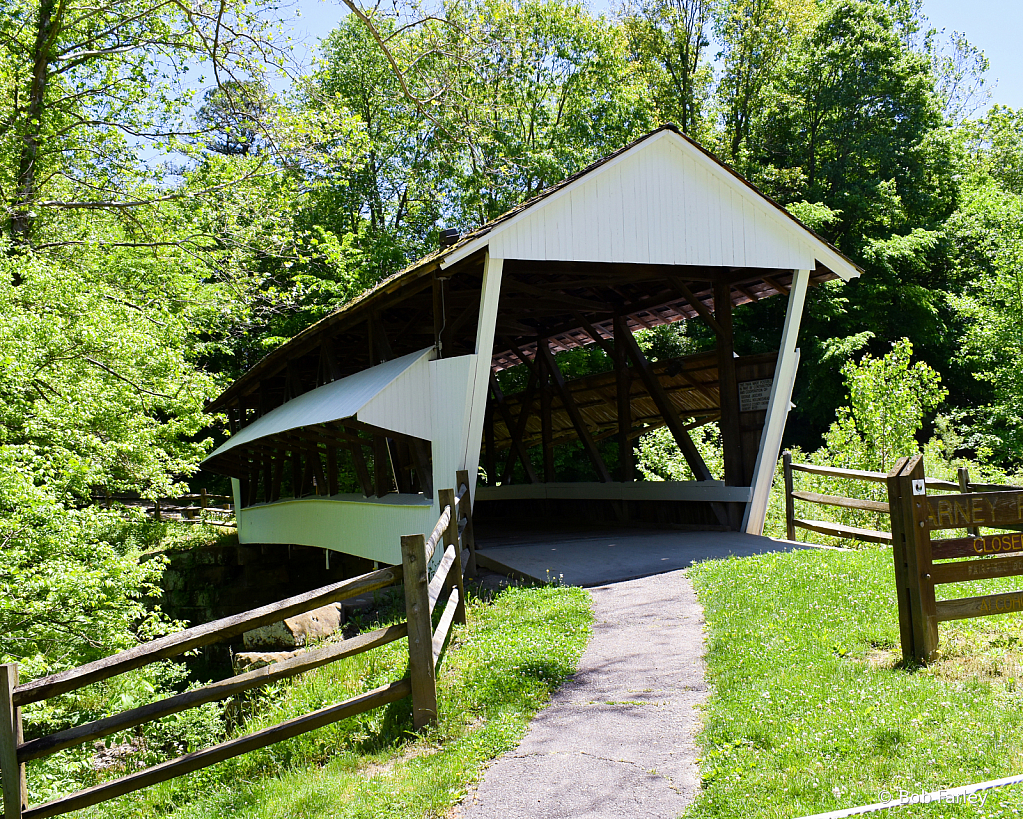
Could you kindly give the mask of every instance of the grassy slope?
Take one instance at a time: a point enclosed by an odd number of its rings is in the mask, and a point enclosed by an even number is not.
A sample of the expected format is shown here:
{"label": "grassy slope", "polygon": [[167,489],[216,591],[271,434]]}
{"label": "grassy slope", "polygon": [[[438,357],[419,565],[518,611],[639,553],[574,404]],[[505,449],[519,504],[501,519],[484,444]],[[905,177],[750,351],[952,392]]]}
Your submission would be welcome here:
{"label": "grassy slope", "polygon": [[[880,801],[882,791],[897,797],[900,789],[913,793],[968,784],[1023,772],[1023,694],[1021,687],[1023,616],[1015,614],[940,625],[942,660],[922,670],[902,668],[890,551],[872,549],[854,552],[802,551],[702,564],[691,570],[709,624],[708,662],[713,694],[708,704],[701,742],[704,789],[686,819],[756,817],[785,819]],[[1023,803],[1023,786],[989,792],[979,813],[977,805],[914,806],[900,809],[899,816],[1015,816]],[[939,587],[941,599],[1010,590],[1018,578]]]}
{"label": "grassy slope", "polygon": [[[421,817],[442,814],[460,799],[487,761],[516,745],[531,718],[576,665],[588,639],[592,615],[588,596],[582,589],[545,587],[537,589],[507,589],[488,604],[472,603],[466,628],[457,628],[439,674],[440,727],[423,738],[412,734],[409,700],[395,704],[95,808],[90,815],[112,817],[167,815],[180,819],[204,817]],[[308,674],[296,683],[278,686],[246,706],[250,713],[245,732],[295,716],[403,676],[407,663],[407,646],[401,641]]]}

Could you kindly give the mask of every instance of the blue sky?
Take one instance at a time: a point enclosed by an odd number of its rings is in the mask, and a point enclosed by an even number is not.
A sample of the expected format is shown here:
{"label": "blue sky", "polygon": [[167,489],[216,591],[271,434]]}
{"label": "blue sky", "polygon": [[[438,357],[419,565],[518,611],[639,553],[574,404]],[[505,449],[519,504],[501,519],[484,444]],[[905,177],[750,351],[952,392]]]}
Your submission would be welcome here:
{"label": "blue sky", "polygon": [[[1020,34],[1023,29],[1023,2],[1016,0],[924,0],[924,10],[934,28],[963,32],[973,44],[985,52],[990,62],[989,84],[995,83],[991,102],[1023,109],[1023,47],[1020,43]],[[338,0],[297,0],[297,8],[301,10],[302,18],[296,23],[296,34],[308,42],[314,42],[335,27],[345,13],[345,6]],[[611,4],[605,0],[591,0],[590,7],[599,10],[607,9]]]}

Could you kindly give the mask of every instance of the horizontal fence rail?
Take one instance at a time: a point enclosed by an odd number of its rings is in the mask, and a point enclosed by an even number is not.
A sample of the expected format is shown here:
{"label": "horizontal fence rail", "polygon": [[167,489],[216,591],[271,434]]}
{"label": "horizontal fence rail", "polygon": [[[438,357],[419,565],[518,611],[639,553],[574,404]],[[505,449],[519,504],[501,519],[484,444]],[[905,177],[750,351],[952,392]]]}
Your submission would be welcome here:
{"label": "horizontal fence rail", "polygon": [[110,509],[117,505],[141,509],[156,521],[175,520],[182,523],[233,526],[235,517],[234,502],[233,496],[209,493],[204,489],[198,494],[187,494],[172,498],[145,499],[133,494],[129,495],[123,494],[93,493],[92,502]]}
{"label": "horizontal fence rail", "polygon": [[[464,567],[476,564],[467,471],[456,474],[457,488],[438,492],[442,512],[429,540],[421,534],[402,537],[402,565],[381,569],[248,611],[178,632],[84,666],[18,685],[18,664],[0,665],[0,776],[2,780],[5,819],[43,819],[98,804],[388,704],[411,695],[415,730],[437,721],[436,675],[454,623],[465,623]],[[409,673],[406,677],[331,706],[30,808],[27,803],[25,763],[137,726],[336,662],[402,639],[409,640]],[[304,652],[289,659],[78,726],[24,741],[21,708],[156,662],[328,604],[396,585],[404,585],[406,621]],[[436,630],[432,627],[433,613],[443,600],[443,607]],[[432,561],[438,547],[443,546],[439,561]]]}
{"label": "horizontal fence rail", "polygon": [[[893,541],[891,532],[829,521],[796,517],[795,501],[826,506],[831,506],[886,515],[891,515],[888,502],[818,493],[794,489],[793,473],[798,472],[825,477],[885,484],[889,477],[886,473],[793,462],[791,452],[785,451],[782,456],[784,481],[786,517],[786,537],[790,540],[796,540],[796,529],[803,529],[830,536],[867,542],[889,544]],[[930,489],[964,492],[970,489],[983,492],[1010,488],[1009,487],[970,483],[968,470],[960,468],[958,483],[936,478],[924,477],[925,486]]]}

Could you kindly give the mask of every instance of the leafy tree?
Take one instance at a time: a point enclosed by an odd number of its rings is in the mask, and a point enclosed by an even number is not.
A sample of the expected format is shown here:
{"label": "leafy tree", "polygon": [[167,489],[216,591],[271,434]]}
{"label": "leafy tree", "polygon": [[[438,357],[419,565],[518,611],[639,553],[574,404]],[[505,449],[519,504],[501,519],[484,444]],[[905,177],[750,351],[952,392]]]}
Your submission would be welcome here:
{"label": "leafy tree", "polygon": [[722,66],[722,75],[715,92],[722,119],[725,155],[740,166],[745,165],[743,149],[747,140],[756,127],[766,103],[770,85],[792,44],[804,36],[816,13],[816,4],[805,0],[727,0],[716,8],[714,30],[721,49],[718,56]]}
{"label": "leafy tree", "polygon": [[788,189],[774,190],[787,201],[819,202],[842,214],[828,234],[849,252],[857,253],[868,238],[880,238],[933,218],[948,206],[939,195],[946,192],[926,178],[933,169],[927,140],[941,122],[928,59],[904,46],[889,14],[880,5],[856,0],[840,0],[828,7],[782,70],[762,134],[763,164],[789,173]]}
{"label": "leafy tree", "polygon": [[849,362],[841,369],[849,394],[849,405],[838,408],[837,417],[825,437],[829,463],[836,466],[885,472],[890,471],[897,459],[920,451],[917,436],[921,431],[926,414],[935,410],[948,393],[940,384],[940,375],[923,361],[911,363],[913,347],[907,338],[893,344],[892,351],[879,359],[865,353],[858,363]]}
{"label": "leafy tree", "polygon": [[61,213],[128,212],[165,201],[167,194],[151,188],[152,177],[145,164],[136,161],[135,146],[142,141],[167,146],[190,128],[181,114],[192,93],[182,86],[182,78],[189,67],[207,63],[219,81],[259,75],[267,52],[275,50],[268,24],[259,18],[259,9],[240,2],[224,2],[218,7],[197,3],[173,3],[145,0],[95,6],[75,0],[15,0],[0,11],[0,60],[15,87],[0,115],[0,186],[7,209],[7,232],[17,245],[40,244]]}
{"label": "leafy tree", "polygon": [[274,101],[266,86],[262,82],[229,80],[222,85],[212,87],[205,92],[202,105],[197,112],[196,121],[204,135],[203,144],[215,152],[230,155],[247,155],[259,151],[261,134],[271,113]]}
{"label": "leafy tree", "polygon": [[1018,464],[1023,456],[1023,440],[1019,397],[1023,392],[1023,278],[1023,186],[1019,170],[1023,165],[1023,117],[1008,109],[996,108],[983,120],[970,127],[966,133],[971,162],[964,189],[962,206],[948,222],[947,229],[955,265],[963,271],[964,285],[962,292],[952,296],[952,303],[966,322],[961,359],[979,380],[973,391],[970,418],[983,432],[967,442],[976,450],[991,447],[1002,460]]}
{"label": "leafy tree", "polygon": [[712,79],[712,72],[704,54],[709,45],[708,32],[710,26],[713,4],[707,0],[642,0],[631,10],[625,21],[635,55],[645,75],[662,120],[675,122],[686,133],[699,138],[705,129],[705,107]]}

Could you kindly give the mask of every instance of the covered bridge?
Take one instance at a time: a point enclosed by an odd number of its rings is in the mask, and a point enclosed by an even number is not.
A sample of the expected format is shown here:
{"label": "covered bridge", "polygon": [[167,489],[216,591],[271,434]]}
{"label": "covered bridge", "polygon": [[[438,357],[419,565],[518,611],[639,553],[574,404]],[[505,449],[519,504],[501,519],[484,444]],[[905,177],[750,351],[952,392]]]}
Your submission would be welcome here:
{"label": "covered bridge", "polygon": [[[838,277],[848,280],[861,272],[851,261],[673,126],[664,126],[378,284],[269,354],[212,403],[229,418],[231,437],[205,460],[204,467],[233,477],[241,542],[297,544],[327,548],[390,564],[400,562],[399,535],[430,530],[439,513],[435,489],[453,486],[456,470],[484,468],[474,499],[477,515],[555,515],[761,532],[798,362],[797,336],[807,287]],[[733,350],[732,307],[781,295],[788,301],[777,353],[737,358]],[[637,482],[631,453],[641,433],[666,425],[698,480],[690,482]],[[702,320],[714,330],[713,351],[652,364],[633,336],[634,331],[683,320]],[[564,378],[557,353],[596,344],[607,355],[607,372],[574,380]],[[723,439],[724,475],[712,476],[689,435],[691,429],[718,419]],[[557,475],[554,450],[567,442],[582,448],[592,469],[588,480],[566,482]],[[524,367],[524,389],[505,396],[496,374],[516,366]],[[605,457],[610,442],[617,444],[612,468]]]}

